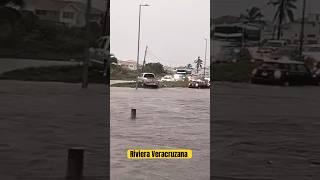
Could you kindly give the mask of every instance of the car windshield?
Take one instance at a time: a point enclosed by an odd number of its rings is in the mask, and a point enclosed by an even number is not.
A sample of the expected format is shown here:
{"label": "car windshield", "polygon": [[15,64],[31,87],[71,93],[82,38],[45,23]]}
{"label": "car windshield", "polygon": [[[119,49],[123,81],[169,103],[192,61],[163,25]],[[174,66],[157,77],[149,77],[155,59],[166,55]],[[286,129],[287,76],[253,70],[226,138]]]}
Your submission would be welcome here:
{"label": "car windshield", "polygon": [[147,78],[154,78],[156,77],[152,74],[145,74],[144,77]]}
{"label": "car windshield", "polygon": [[280,63],[275,63],[271,62],[265,63],[267,62],[263,63],[260,67],[262,69],[284,69],[285,67],[285,65]]}
{"label": "car windshield", "polygon": [[301,64],[292,64],[289,66],[291,71],[306,72],[308,72],[307,68],[303,65]]}
{"label": "car windshield", "polygon": [[176,73],[186,73],[186,70],[177,70]]}

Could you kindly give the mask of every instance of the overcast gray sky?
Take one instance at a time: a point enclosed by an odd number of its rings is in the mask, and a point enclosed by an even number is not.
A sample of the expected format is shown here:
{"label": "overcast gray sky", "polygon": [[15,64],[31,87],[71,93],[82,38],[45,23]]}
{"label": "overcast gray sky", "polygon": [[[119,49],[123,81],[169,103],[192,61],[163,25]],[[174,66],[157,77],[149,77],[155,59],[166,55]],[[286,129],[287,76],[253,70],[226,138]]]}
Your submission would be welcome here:
{"label": "overcast gray sky", "polygon": [[147,0],[143,1],[139,0],[111,0],[110,12],[111,24],[111,51],[119,60],[136,60],[137,52],[137,43],[138,21],[139,4],[147,3],[151,5],[150,7],[142,7],[141,30],[140,57],[140,63],[142,62],[145,48],[148,44],[149,50],[147,57],[147,62],[156,62],[160,61],[162,64],[171,66],[184,65],[190,63],[194,65],[193,61],[199,56],[204,59],[205,51],[205,42],[204,38],[208,38],[208,45],[207,60],[210,56],[209,48],[210,30],[210,0]]}
{"label": "overcast gray sky", "polygon": [[[211,0],[211,17],[216,17],[229,14],[230,15],[239,15],[242,13],[244,13],[247,8],[254,6],[260,7],[262,11],[266,18],[267,19],[272,20],[273,15],[274,13],[274,9],[271,5],[267,5],[268,0]],[[307,9],[306,13],[320,13],[320,1],[318,0],[307,0]],[[296,4],[298,7],[295,14],[296,18],[300,18],[301,16],[301,9],[303,0],[298,0]]]}

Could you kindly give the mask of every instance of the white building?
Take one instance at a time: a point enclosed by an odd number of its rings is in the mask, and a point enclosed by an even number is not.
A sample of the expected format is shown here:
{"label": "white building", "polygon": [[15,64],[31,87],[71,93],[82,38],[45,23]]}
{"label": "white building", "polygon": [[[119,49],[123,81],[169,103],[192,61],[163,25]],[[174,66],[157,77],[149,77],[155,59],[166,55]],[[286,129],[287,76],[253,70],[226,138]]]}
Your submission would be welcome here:
{"label": "white building", "polygon": [[[24,10],[31,11],[36,15],[37,15],[39,19],[53,22],[65,24],[69,26],[83,27],[85,24],[85,17],[86,5],[83,1],[60,0],[26,0],[26,5]],[[90,17],[90,21],[100,23],[102,17],[103,11],[92,7]]]}
{"label": "white building", "polygon": [[118,60],[118,65],[122,67],[123,68],[130,70],[137,70],[137,64],[136,64],[137,62],[133,60]]}
{"label": "white building", "polygon": [[[315,13],[311,13],[306,16],[304,28],[304,40],[305,44],[316,44],[320,43],[320,14]],[[290,43],[297,44],[300,42],[301,24],[301,20],[295,22],[284,25],[283,34],[282,39],[287,39]]]}

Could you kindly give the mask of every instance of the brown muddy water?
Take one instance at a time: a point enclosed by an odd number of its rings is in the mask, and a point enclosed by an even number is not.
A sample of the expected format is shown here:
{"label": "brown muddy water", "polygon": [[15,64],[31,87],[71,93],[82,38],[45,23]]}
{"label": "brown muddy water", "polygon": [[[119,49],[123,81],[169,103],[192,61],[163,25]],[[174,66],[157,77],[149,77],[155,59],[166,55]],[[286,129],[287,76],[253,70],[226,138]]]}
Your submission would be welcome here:
{"label": "brown muddy water", "polygon": [[[210,90],[206,89],[171,88],[151,89],[117,88],[112,86],[110,94],[111,114],[111,180],[161,180],[165,179],[176,180],[210,180]],[[126,152],[129,149],[189,149],[193,150],[193,158],[188,160],[171,159],[151,160],[137,160],[127,159]],[[131,120],[130,118],[131,108],[137,108],[137,120]]]}

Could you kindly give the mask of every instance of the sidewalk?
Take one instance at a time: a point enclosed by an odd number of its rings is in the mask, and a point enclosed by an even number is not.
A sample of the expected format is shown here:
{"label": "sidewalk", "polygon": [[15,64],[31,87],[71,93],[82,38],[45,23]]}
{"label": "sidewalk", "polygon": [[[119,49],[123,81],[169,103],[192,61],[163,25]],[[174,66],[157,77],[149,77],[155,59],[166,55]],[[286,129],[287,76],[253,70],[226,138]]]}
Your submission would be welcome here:
{"label": "sidewalk", "polygon": [[51,66],[58,65],[79,65],[79,62],[63,61],[45,60],[23,59],[5,58],[0,58],[0,74],[5,73],[3,72],[11,71],[13,70],[26,68],[33,67]]}

